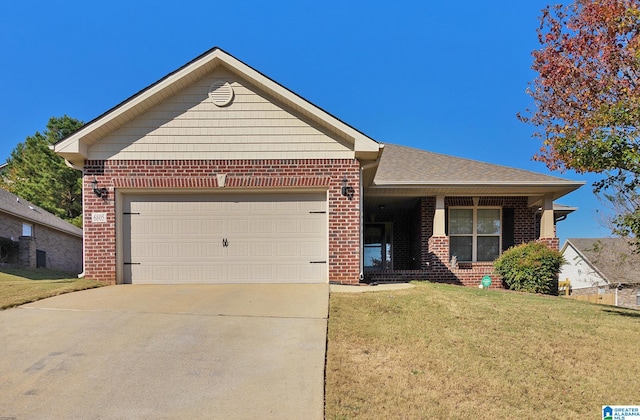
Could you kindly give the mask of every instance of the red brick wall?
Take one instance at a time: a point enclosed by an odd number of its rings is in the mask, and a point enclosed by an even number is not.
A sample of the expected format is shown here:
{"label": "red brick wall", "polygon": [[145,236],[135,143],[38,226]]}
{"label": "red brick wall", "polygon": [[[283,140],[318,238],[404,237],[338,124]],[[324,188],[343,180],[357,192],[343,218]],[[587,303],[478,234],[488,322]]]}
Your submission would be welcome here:
{"label": "red brick wall", "polygon": [[[494,271],[493,262],[460,263],[455,267],[451,267],[449,253],[449,237],[439,237],[429,236],[426,253],[423,249],[423,254],[427,253],[429,264],[429,281],[462,284],[466,286],[478,287],[483,276],[492,276],[491,288],[503,288],[502,279]],[[513,208],[515,217],[514,225],[514,241],[516,245],[536,240],[536,224],[535,209],[527,207],[527,197],[480,197],[478,206],[496,206]],[[427,198],[422,200],[422,228],[423,234],[433,234],[433,217],[435,200]],[[444,202],[448,212],[449,206],[473,206],[473,197],[447,197]],[[559,245],[559,238],[545,238],[540,240],[557,250]]]}
{"label": "red brick wall", "polygon": [[559,238],[540,238],[538,241],[545,244],[546,245],[552,249],[557,250],[555,251],[559,250]]}
{"label": "red brick wall", "polygon": [[[293,159],[289,160],[150,160],[86,161],[84,175],[84,203],[85,273],[86,277],[112,283],[116,282],[115,190],[119,188],[138,188],[145,190],[173,188],[197,190],[203,188],[218,189],[216,174],[227,174],[225,190],[236,188],[281,188],[292,189],[310,187],[326,187],[329,193],[328,213],[329,245],[328,263],[330,281],[344,283],[358,283],[360,271],[359,264],[359,162],[354,159]],[[106,187],[109,192],[106,198],[99,198],[93,193],[91,182],[94,178],[98,180],[98,187]],[[351,200],[341,194],[342,179],[346,176],[354,192]],[[95,212],[106,213],[107,223],[92,223],[92,216]]]}

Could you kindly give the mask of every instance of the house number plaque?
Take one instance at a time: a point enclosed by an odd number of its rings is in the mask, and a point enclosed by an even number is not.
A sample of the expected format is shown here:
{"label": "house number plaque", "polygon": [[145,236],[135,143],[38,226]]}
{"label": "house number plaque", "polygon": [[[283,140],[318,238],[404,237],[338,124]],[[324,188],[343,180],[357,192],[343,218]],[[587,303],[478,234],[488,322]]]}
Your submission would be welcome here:
{"label": "house number plaque", "polygon": [[102,213],[104,212],[100,213],[92,213],[91,220],[94,223],[106,223],[107,221],[107,217],[106,213]]}

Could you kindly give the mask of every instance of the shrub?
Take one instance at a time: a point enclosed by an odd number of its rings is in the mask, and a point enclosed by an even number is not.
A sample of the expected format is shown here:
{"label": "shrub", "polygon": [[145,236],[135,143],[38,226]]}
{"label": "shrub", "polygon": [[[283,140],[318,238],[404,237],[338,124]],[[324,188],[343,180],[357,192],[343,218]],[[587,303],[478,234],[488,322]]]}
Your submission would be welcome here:
{"label": "shrub", "polygon": [[510,248],[506,251],[494,262],[494,267],[511,290],[549,294],[557,291],[557,277],[561,267],[565,262],[564,258],[560,252],[552,249],[542,243],[532,242]]}

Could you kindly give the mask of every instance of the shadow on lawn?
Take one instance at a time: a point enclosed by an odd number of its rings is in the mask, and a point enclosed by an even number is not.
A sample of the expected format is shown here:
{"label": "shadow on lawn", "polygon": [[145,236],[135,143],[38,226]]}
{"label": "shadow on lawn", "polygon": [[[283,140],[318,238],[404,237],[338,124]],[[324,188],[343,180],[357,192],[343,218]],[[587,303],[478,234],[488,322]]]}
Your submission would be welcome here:
{"label": "shadow on lawn", "polygon": [[23,269],[5,268],[1,268],[0,272],[20,277],[31,280],[69,280],[73,279],[77,277],[75,274],[71,273],[54,270],[46,269]]}
{"label": "shadow on lawn", "polygon": [[621,309],[615,308],[607,308],[602,310],[604,311],[602,312],[608,313],[606,314],[617,315],[627,317],[636,318],[640,319],[640,311],[637,311],[632,309],[624,308],[626,309],[619,308]]}

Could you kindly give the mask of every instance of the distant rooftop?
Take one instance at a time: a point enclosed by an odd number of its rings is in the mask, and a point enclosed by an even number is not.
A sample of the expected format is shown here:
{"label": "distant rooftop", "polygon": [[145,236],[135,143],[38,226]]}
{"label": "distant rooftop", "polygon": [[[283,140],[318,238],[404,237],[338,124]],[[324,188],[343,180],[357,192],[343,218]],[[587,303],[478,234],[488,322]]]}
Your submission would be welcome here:
{"label": "distant rooftop", "polygon": [[629,244],[629,239],[625,238],[568,238],[565,247],[570,245],[594,268],[610,283],[615,284],[640,284],[640,254],[634,252],[634,247]]}
{"label": "distant rooftop", "polygon": [[4,189],[0,188],[0,212],[8,213],[20,218],[26,220],[49,227],[56,230],[68,233],[75,236],[82,237],[84,232],[79,228],[35,205],[9,192]]}

